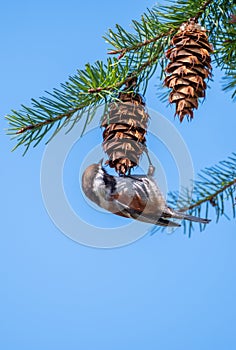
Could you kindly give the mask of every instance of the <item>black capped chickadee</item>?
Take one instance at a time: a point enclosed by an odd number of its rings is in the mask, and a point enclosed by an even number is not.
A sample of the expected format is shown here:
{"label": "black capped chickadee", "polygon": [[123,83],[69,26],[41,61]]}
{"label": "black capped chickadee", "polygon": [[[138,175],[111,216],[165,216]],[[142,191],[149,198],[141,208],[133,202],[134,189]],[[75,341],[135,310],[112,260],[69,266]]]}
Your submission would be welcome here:
{"label": "black capped chickadee", "polygon": [[102,164],[102,160],[99,163],[88,166],[84,172],[82,178],[82,187],[83,191],[88,198],[99,206],[117,215],[157,225],[176,227],[181,226],[180,224],[169,220],[170,218],[183,220],[183,219],[206,224],[210,222],[210,220],[188,215],[183,212],[177,211],[167,206],[166,202],[152,175],[154,171],[150,165],[148,175],[135,175],[113,176],[107,173]]}

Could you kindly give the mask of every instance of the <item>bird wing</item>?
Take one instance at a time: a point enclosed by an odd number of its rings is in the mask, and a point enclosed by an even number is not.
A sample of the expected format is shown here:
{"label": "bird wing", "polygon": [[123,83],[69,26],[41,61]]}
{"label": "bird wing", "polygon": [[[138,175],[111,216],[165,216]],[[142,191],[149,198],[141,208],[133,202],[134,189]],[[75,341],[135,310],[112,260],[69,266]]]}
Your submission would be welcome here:
{"label": "bird wing", "polygon": [[[149,200],[149,196],[147,190],[150,184],[148,177],[136,177],[135,182],[133,178],[125,177],[121,177],[117,179],[116,190],[112,196],[112,201],[115,206],[117,210],[116,214],[141,221],[162,226],[166,226],[179,227],[179,224],[163,218],[158,214],[157,210],[148,204]],[[148,210],[144,210],[148,206]],[[112,211],[114,212],[114,208]]]}
{"label": "bird wing", "polygon": [[112,199],[117,201],[121,205],[128,208],[132,211],[137,211],[141,213],[143,212],[147,204],[149,197],[146,188],[148,185],[148,181],[145,187],[145,179],[136,179],[135,182],[133,178],[125,177],[118,177],[116,185],[116,190],[112,196]]}

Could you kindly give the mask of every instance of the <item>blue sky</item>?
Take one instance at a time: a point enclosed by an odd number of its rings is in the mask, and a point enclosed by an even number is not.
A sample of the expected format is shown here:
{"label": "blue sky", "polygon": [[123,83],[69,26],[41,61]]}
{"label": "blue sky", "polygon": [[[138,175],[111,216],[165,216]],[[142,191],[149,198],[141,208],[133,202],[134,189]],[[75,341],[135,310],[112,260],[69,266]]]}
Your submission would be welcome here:
{"label": "blue sky", "polygon": [[[1,180],[1,207],[2,219],[0,261],[1,282],[0,345],[2,349],[88,350],[149,349],[175,350],[190,349],[235,349],[236,341],[235,266],[236,262],[235,251],[236,238],[235,221],[222,218],[218,224],[213,223],[201,234],[197,227],[190,239],[178,229],[174,234],[160,233],[152,236],[148,235],[132,244],[117,249],[97,249],[81,245],[68,238],[58,230],[48,215],[43,202],[40,185],[40,171],[42,158],[45,147],[43,143],[23,157],[21,148],[11,154],[13,143],[5,134],[6,122],[1,118],[2,161]],[[59,1],[24,1],[18,2],[9,0],[2,5],[0,17],[1,37],[0,49],[1,97],[0,113],[2,117],[22,104],[29,105],[32,97],[36,98],[57,87],[86,63],[105,58],[107,46],[101,36],[117,22],[128,29],[132,19],[138,19],[145,9],[153,5],[152,1],[138,2],[133,0],[111,3],[107,0],[97,2]],[[207,99],[195,114],[195,120],[190,124],[184,122],[181,126],[173,117],[174,110],[159,101],[156,95],[157,78],[152,78],[146,97],[149,107],[159,112],[170,120],[181,134],[191,155],[196,173],[203,167],[212,165],[230,155],[235,149],[235,106],[230,99],[230,95],[221,91],[221,72],[214,71],[214,81],[207,93]],[[65,189],[76,211],[80,210],[76,197],[79,186],[78,166],[76,159],[76,145],[65,166]],[[156,152],[168,179],[168,188],[174,189],[176,175],[162,145],[158,143]]]}

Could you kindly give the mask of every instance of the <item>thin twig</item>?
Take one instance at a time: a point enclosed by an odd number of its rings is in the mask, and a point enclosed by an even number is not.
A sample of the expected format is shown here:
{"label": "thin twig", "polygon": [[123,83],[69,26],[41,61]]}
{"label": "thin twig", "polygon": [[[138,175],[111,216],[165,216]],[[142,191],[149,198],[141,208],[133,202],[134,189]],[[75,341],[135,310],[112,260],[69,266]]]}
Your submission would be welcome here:
{"label": "thin twig", "polygon": [[152,38],[153,39],[146,40],[130,47],[122,49],[110,51],[109,50],[108,54],[112,54],[112,55],[120,53],[122,54],[118,57],[120,58],[123,57],[126,53],[134,50],[135,51],[142,47],[150,44],[151,43],[155,42],[160,39],[167,36],[171,35],[175,30],[173,28],[169,30],[168,31],[158,35]]}
{"label": "thin twig", "polygon": [[204,203],[209,201],[210,203],[218,195],[223,192],[228,188],[236,184],[236,179],[234,179],[213,194],[206,197],[196,202],[188,207],[182,208],[181,207],[181,211],[185,211],[193,209],[199,206]]}
{"label": "thin twig", "polygon": [[199,11],[193,18],[196,22],[199,18],[204,12],[209,4],[215,0],[207,0],[202,6]]}
{"label": "thin twig", "polygon": [[33,124],[31,124],[27,126],[23,127],[18,131],[17,130],[16,134],[21,134],[25,132],[30,130],[34,130],[42,127],[48,124],[53,123],[65,117],[68,118],[72,116],[75,113],[85,107],[79,107],[81,108],[76,108],[72,110],[70,110],[66,113],[60,114],[57,116],[53,118],[47,119],[44,121],[39,123]]}
{"label": "thin twig", "polygon": [[[162,38],[170,35],[176,31],[176,29],[172,29],[174,28],[168,30],[168,31],[153,37],[153,38],[146,40],[130,47],[124,48],[122,49],[109,51],[108,54],[112,54],[112,55],[116,54],[120,54],[121,55],[117,58],[120,59],[127,53],[131,51],[136,51],[142,47],[149,45],[149,44],[157,41]],[[214,1],[215,0],[207,0],[200,8],[196,15],[193,17],[191,18],[194,19],[196,22],[199,18],[204,12],[206,8],[210,3]]]}
{"label": "thin twig", "polygon": [[133,79],[133,77],[137,76],[147,67],[155,63],[159,57],[159,53],[157,56],[156,54],[153,58],[149,59],[140,66],[140,68],[135,71],[132,72],[128,77],[121,81],[113,85],[105,87],[92,88],[88,90],[88,93],[97,93],[105,90],[108,91],[117,89],[129,82],[129,81]]}
{"label": "thin twig", "polygon": [[105,90],[107,91],[114,90],[119,88],[123,85],[127,83],[131,80],[132,80],[135,75],[134,72],[133,73],[121,81],[115,84],[108,86],[104,87],[100,87],[88,89],[88,93],[92,94],[97,93],[98,93]]}

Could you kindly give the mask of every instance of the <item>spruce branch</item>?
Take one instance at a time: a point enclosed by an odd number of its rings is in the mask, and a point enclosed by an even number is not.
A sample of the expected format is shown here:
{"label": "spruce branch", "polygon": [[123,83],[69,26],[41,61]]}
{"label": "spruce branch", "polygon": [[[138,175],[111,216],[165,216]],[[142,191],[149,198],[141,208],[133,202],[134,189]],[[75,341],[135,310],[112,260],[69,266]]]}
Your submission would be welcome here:
{"label": "spruce branch", "polygon": [[227,72],[223,78],[223,84],[224,82],[223,89],[225,91],[233,91],[232,95],[231,96],[234,101],[236,101],[236,68],[232,67],[232,69]]}
{"label": "spruce branch", "polygon": [[215,206],[216,205],[215,198],[217,198],[217,196],[224,192],[233,186],[236,185],[236,178],[234,179],[223,186],[218,190],[211,194],[207,196],[206,197],[199,200],[193,204],[186,208],[183,208],[182,211],[195,209],[196,208],[207,202],[208,202],[213,206]]}
{"label": "spruce branch", "polygon": [[127,47],[123,49],[109,51],[108,54],[113,54],[111,55],[120,54],[118,58],[119,59],[120,59],[127,53],[131,51],[136,51],[143,47],[155,42],[164,37],[169,36],[176,31],[173,29],[169,29],[168,31],[158,35],[148,40],[144,40],[143,42],[140,42],[130,47]]}
{"label": "spruce branch", "polygon": [[[175,33],[178,29],[179,28],[179,24],[178,24],[173,27],[171,27],[165,31],[161,33],[159,33],[155,36],[150,38],[151,39],[145,39],[141,42],[137,42],[137,43],[131,46],[128,46],[122,49],[112,50],[107,53],[109,54],[120,54],[118,58],[119,59],[120,59],[127,53],[131,51],[136,51],[143,47],[155,42],[164,37],[170,36]],[[204,2],[202,6],[200,6],[199,11],[194,15],[193,19],[197,21],[202,14],[203,14],[207,7],[214,0],[208,0]],[[152,14],[154,20],[157,24],[160,20],[159,17],[154,15],[155,11],[151,12],[150,10],[148,14]],[[105,36],[104,38],[109,42],[113,44],[114,46],[114,42],[112,42],[109,38]],[[109,35],[113,37],[115,34],[111,29]],[[118,27],[120,32],[121,32],[125,31],[119,27]],[[142,18],[143,22],[145,23],[145,17]],[[134,21],[133,22],[135,27],[136,22]],[[146,35],[144,36],[147,36],[147,32],[145,33]],[[150,21],[150,18],[147,19]],[[186,18],[189,19],[189,17]]]}
{"label": "spruce branch", "polygon": [[[23,109],[21,112],[13,110],[14,116],[10,115],[6,117],[10,123],[11,127],[8,131],[14,138],[18,138],[18,142],[14,149],[23,144],[26,145],[25,154],[31,143],[35,142],[34,147],[38,144],[50,129],[55,125],[55,130],[52,136],[54,136],[62,127],[67,126],[69,121],[74,117],[77,122],[90,111],[91,113],[91,108],[95,108],[103,103],[105,99],[116,99],[118,91],[135,76],[139,75],[144,71],[145,77],[152,73],[152,67],[156,62],[159,56],[151,54],[149,58],[142,64],[138,63],[136,69],[132,68],[132,74],[127,74],[131,70],[127,60],[127,66],[124,72],[124,76],[122,80],[116,79],[113,84],[106,86],[99,86],[100,80],[95,80],[97,67],[87,65],[85,72],[80,72],[81,77],[87,86],[94,86],[81,91],[81,82],[77,76],[69,78],[69,82],[63,85],[65,92],[55,89],[53,93],[48,93],[54,99],[43,97],[39,102],[32,98],[33,109],[22,105]],[[114,76],[114,69],[119,69],[119,64],[115,57],[113,60],[109,59],[107,65],[103,66],[103,63],[97,62],[99,69],[103,68],[103,76],[109,75],[111,69]],[[76,94],[81,97],[81,102],[74,108],[74,102],[70,97]],[[88,77],[87,70],[94,80],[92,81],[84,79]],[[61,109],[63,112],[59,113]]]}
{"label": "spruce branch", "polygon": [[[192,191],[188,189],[183,189],[178,192],[170,192],[168,203],[172,206],[176,206],[176,202],[179,211],[189,212],[189,214],[199,217],[203,216],[209,219],[209,207],[213,208],[215,212],[216,223],[222,215],[229,219],[236,217],[236,153],[234,153],[226,159],[228,160],[220,161],[219,164],[211,167],[207,167],[198,174],[198,180],[194,181]],[[190,237],[195,225],[191,222],[188,222],[183,222],[184,233],[188,232]],[[200,224],[200,230],[205,229],[205,226]],[[155,233],[158,229],[154,228],[151,233]]]}
{"label": "spruce branch", "polygon": [[182,23],[191,18],[198,19],[209,31],[211,40],[214,46],[217,65],[226,71],[227,81],[225,89],[234,89],[233,97],[236,93],[235,86],[236,82],[234,65],[235,57],[235,25],[232,21],[232,16],[235,12],[233,3],[225,0],[210,0],[206,1],[198,0],[178,0],[169,1],[170,5],[157,5],[143,15],[140,22],[133,21],[134,33],[130,33],[117,24],[117,32],[111,30],[105,39],[114,47],[110,53],[120,53],[119,58],[110,58],[105,62],[98,61],[93,65],[87,64],[84,70],[78,70],[74,76],[69,77],[69,81],[61,85],[61,90],[55,89],[45,97],[40,98],[38,102],[33,98],[31,107],[22,106],[20,111],[13,110],[11,114],[7,116],[10,126],[8,131],[17,141],[16,147],[20,145],[26,145],[26,151],[33,142],[35,147],[47,134],[50,130],[54,129],[53,135],[63,127],[84,120],[84,127],[87,123],[88,111],[107,101],[116,98],[123,85],[127,82],[130,73],[138,77],[137,89],[141,89],[145,92],[150,79],[159,65],[160,68],[160,78],[163,78],[166,62],[164,55],[172,37]]}
{"label": "spruce branch", "polygon": [[[164,54],[166,46],[162,44],[160,39],[166,38],[167,46],[172,36],[178,31],[180,25],[191,18],[195,20],[199,20],[200,24],[207,29],[209,36],[209,41],[213,44],[214,52],[214,62],[216,66],[224,70],[227,77],[228,84],[226,90],[233,90],[233,97],[235,97],[236,91],[234,83],[236,83],[234,67],[236,47],[236,28],[235,23],[232,19],[236,11],[234,1],[223,0],[219,1],[213,0],[205,1],[192,1],[178,0],[169,2],[172,4],[163,6],[157,5],[148,13],[148,18],[144,16],[138,26],[134,20],[133,25],[135,30],[134,34],[129,33],[124,36],[125,30],[119,26],[117,33],[111,30],[105,38],[116,49],[109,52],[113,54],[119,54],[119,60],[127,54],[131,57],[138,56],[140,51],[152,51],[158,46],[162,45]],[[160,65],[161,71],[160,80],[163,79],[165,65],[165,61],[162,56],[160,62],[164,63]],[[164,91],[160,93],[161,85],[158,88],[158,95],[162,100],[166,100]],[[130,46],[130,36],[133,35],[133,41]]]}

